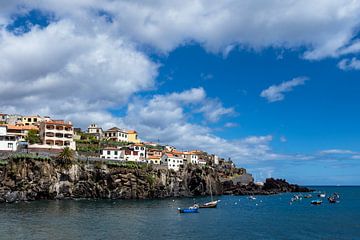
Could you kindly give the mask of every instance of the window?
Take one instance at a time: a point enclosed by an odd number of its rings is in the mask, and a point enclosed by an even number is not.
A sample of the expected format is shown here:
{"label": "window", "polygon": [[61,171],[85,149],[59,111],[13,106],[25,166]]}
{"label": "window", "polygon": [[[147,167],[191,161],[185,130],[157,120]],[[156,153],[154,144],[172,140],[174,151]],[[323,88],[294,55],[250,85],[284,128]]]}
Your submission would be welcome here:
{"label": "window", "polygon": [[144,150],[144,147],[141,147],[141,150]]}
{"label": "window", "polygon": [[13,143],[8,143],[8,148],[11,149],[13,148]]}
{"label": "window", "polygon": [[107,154],[110,155],[112,153],[109,151],[107,151]]}
{"label": "window", "polygon": [[114,151],[114,155],[118,155],[118,151]]}

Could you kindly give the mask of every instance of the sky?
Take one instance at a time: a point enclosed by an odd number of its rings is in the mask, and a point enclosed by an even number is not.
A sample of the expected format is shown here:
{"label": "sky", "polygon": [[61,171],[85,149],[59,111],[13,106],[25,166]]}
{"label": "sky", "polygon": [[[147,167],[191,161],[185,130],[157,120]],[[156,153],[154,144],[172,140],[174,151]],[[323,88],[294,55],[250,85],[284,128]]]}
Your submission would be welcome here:
{"label": "sky", "polygon": [[284,178],[292,182],[307,185],[360,185],[360,33],[360,1],[354,0],[335,1],[321,0],[314,2],[309,0],[219,1],[212,0],[132,1],[93,0],[65,1],[10,1],[0,0],[0,112],[9,113],[49,115],[57,119],[71,120],[75,125],[85,130],[90,123],[96,123],[105,129],[115,126],[137,130],[141,139],[173,145],[181,150],[200,149],[231,159],[240,167],[245,167],[259,182],[268,177]]}

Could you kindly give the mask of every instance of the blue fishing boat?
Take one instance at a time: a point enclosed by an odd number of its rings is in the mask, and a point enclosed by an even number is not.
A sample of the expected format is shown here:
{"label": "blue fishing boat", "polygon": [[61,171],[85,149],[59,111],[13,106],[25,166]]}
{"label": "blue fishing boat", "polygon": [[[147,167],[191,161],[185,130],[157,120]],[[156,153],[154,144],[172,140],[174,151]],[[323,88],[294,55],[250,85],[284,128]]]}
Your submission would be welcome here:
{"label": "blue fishing boat", "polygon": [[192,207],[194,206],[187,208],[178,208],[179,213],[198,213],[198,207]]}

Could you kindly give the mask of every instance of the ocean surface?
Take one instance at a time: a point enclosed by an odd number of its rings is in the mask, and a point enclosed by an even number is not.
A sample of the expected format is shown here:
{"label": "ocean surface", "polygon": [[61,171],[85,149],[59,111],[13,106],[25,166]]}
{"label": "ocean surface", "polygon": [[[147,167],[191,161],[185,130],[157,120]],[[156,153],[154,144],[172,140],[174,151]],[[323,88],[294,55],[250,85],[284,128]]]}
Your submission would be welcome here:
{"label": "ocean surface", "polygon": [[293,194],[283,194],[271,196],[256,196],[256,200],[251,200],[243,196],[221,196],[217,198],[221,200],[217,209],[202,209],[196,214],[180,214],[175,210],[179,207],[185,207],[197,202],[206,202],[210,198],[197,198],[154,200],[75,200],[53,201],[39,201],[27,203],[0,204],[0,239],[158,239],[267,239],[360,239],[360,187],[312,187],[317,190],[324,191],[329,194],[335,192],[340,193],[340,202],[336,204],[330,204],[324,199],[323,205],[315,206],[310,204],[311,198],[288,204]]}

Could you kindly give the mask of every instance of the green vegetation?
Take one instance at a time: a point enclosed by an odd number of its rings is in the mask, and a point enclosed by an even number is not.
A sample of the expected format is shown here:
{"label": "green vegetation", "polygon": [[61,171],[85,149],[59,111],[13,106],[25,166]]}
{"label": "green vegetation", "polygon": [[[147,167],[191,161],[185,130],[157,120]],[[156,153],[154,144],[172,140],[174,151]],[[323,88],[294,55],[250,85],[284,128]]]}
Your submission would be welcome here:
{"label": "green vegetation", "polygon": [[51,158],[43,156],[39,156],[32,154],[15,154],[11,156],[10,159],[15,160],[34,160],[47,161],[51,160]]}
{"label": "green vegetation", "polygon": [[153,187],[155,183],[155,179],[156,179],[154,174],[147,174],[146,177],[146,179],[150,186]]}
{"label": "green vegetation", "polygon": [[146,166],[146,164],[141,164],[136,162],[124,161],[106,161],[106,164],[109,166],[113,166],[126,168],[131,169],[144,169]]}
{"label": "green vegetation", "polygon": [[38,131],[36,130],[31,129],[33,130],[29,130],[27,136],[26,135],[25,140],[30,144],[32,144],[41,143],[40,136],[39,138]]}
{"label": "green vegetation", "polygon": [[75,157],[74,151],[68,147],[65,147],[59,155],[57,156],[56,161],[58,164],[65,165],[71,164],[74,161]]}
{"label": "green vegetation", "polygon": [[0,166],[3,166],[8,164],[8,161],[6,160],[0,160]]}

